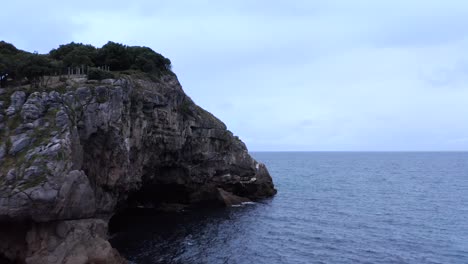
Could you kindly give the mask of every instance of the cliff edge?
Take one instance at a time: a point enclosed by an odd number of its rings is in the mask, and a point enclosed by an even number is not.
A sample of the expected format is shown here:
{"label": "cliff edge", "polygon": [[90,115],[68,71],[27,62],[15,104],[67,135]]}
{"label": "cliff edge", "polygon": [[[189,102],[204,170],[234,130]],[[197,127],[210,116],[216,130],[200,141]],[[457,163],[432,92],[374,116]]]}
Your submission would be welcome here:
{"label": "cliff edge", "polygon": [[80,77],[52,81],[47,89],[31,89],[26,86],[13,88],[0,89],[0,238],[0,259],[24,263],[126,263],[107,240],[107,225],[110,218],[119,211],[132,207],[179,208],[212,205],[230,205],[249,199],[253,200],[271,196],[276,193],[270,176],[265,166],[255,161],[248,153],[245,145],[227,129],[221,121],[195,104],[184,92],[175,75],[167,74],[154,78],[144,75],[123,75],[118,78],[95,81]]}

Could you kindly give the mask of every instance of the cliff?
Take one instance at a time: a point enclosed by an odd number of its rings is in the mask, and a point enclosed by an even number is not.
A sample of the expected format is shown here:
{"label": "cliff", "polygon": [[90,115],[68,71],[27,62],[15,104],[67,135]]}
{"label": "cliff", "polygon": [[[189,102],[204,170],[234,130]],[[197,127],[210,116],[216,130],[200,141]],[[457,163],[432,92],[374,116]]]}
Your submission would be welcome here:
{"label": "cliff", "polygon": [[51,81],[48,88],[32,89],[27,86],[14,88],[0,89],[0,238],[0,258],[26,263],[120,263],[125,262],[107,241],[107,225],[110,218],[118,212],[131,207],[178,208],[223,204],[228,205],[251,199],[258,199],[276,194],[270,175],[264,165],[255,161],[248,153],[245,145],[227,129],[221,121],[195,104],[184,92],[176,77],[172,73],[158,77],[143,75],[123,75],[119,78],[96,81],[78,78]]}

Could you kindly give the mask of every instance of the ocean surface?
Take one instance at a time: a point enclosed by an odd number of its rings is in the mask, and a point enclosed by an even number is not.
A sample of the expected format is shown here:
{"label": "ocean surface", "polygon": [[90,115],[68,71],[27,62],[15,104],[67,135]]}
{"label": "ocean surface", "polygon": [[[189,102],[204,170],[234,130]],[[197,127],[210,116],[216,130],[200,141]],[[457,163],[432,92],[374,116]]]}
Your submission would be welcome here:
{"label": "ocean surface", "polygon": [[437,153],[415,152],[264,152],[251,154],[258,160],[266,164],[273,177],[278,193],[274,198],[238,207],[190,212],[180,215],[156,215],[145,213],[135,214],[131,222],[114,235],[111,242],[122,254],[134,263],[347,263],[468,263],[468,153],[446,152]]}

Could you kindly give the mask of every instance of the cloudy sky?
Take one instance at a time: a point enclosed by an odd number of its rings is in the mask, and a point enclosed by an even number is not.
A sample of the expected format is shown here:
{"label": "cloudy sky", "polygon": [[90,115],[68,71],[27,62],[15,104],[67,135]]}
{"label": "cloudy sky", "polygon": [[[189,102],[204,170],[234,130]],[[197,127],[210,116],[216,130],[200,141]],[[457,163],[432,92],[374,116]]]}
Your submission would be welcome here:
{"label": "cloudy sky", "polygon": [[234,0],[207,0],[59,1],[14,0],[2,3],[0,39],[15,44],[18,48],[45,53],[61,44],[73,41],[101,46],[109,40],[126,44],[148,46],[172,60],[174,69],[185,90],[194,101],[217,116],[253,150],[468,150],[468,1],[454,0],[375,1],[325,0]]}

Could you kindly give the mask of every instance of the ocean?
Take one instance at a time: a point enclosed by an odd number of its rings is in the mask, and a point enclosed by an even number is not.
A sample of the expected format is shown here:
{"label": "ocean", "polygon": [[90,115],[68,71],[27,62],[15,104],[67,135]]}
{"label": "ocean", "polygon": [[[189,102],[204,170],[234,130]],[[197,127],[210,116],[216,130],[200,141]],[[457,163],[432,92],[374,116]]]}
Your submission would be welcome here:
{"label": "ocean", "polygon": [[266,164],[274,180],[278,193],[274,198],[238,207],[205,210],[180,214],[155,214],[146,212],[136,213],[131,222],[112,237],[111,244],[133,263],[296,263],[468,263],[468,153],[460,152],[258,152],[252,154],[257,160]]}

